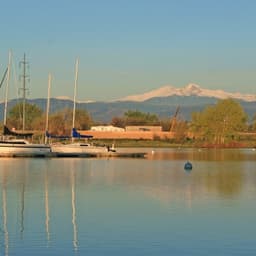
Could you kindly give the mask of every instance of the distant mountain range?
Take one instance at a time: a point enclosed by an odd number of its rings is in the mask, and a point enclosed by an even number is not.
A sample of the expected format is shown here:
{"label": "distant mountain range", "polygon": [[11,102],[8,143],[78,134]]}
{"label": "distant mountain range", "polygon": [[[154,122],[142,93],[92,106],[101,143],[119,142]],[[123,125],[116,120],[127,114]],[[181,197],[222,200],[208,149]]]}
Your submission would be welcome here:
{"label": "distant mountain range", "polygon": [[157,89],[144,93],[144,94],[128,96],[124,98],[120,99],[120,101],[135,101],[140,102],[157,97],[181,96],[193,96],[215,98],[220,99],[231,98],[245,101],[250,102],[256,101],[256,94],[254,95],[249,94],[233,93],[226,92],[222,90],[216,90],[204,89],[199,86],[199,85],[190,83],[192,84],[188,84],[186,87],[180,88],[176,88],[172,86],[169,85],[161,87]]}
{"label": "distant mountain range", "polygon": [[[190,120],[192,112],[203,110],[207,105],[216,103],[218,99],[232,98],[238,100],[251,119],[256,113],[256,95],[243,94],[239,93],[230,93],[219,90],[214,90],[204,89],[195,84],[190,84],[183,88],[175,88],[171,86],[165,86],[155,90],[139,95],[128,96],[119,100],[108,102],[77,102],[77,108],[78,108],[87,110],[91,115],[94,121],[101,123],[109,123],[113,117],[122,116],[127,110],[136,110],[148,113],[153,113],[163,118],[171,118],[174,114],[178,106],[180,106],[180,118],[186,120]],[[51,113],[68,108],[73,108],[73,103],[71,99],[52,98],[51,103],[50,111]],[[38,105],[44,112],[46,108],[46,99],[32,99],[27,102]],[[18,100],[11,100],[8,104],[9,109],[16,104],[17,104]],[[0,103],[0,118],[3,119],[3,110],[4,104]]]}

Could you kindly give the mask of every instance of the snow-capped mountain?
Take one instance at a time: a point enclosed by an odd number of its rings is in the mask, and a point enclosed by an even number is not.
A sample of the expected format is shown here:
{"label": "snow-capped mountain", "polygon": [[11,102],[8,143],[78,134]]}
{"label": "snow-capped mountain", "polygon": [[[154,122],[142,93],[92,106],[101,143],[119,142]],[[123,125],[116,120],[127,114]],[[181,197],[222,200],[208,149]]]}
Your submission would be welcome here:
{"label": "snow-capped mountain", "polygon": [[231,98],[245,101],[250,102],[256,101],[256,95],[248,94],[242,94],[238,92],[234,93],[226,92],[222,90],[216,90],[204,89],[199,86],[199,85],[191,83],[186,86],[182,88],[176,88],[172,86],[169,85],[161,87],[157,89],[147,92],[143,94],[127,96],[127,97],[120,99],[120,101],[131,101],[142,102],[149,99],[156,97],[162,97],[175,96],[173,95],[180,96],[189,96],[208,97],[222,99]]}

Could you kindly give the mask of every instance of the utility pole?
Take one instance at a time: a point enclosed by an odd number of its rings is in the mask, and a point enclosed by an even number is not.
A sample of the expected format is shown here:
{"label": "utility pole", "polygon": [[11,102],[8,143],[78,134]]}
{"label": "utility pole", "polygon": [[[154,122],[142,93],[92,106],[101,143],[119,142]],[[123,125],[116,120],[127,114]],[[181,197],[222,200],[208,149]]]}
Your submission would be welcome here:
{"label": "utility pole", "polygon": [[26,56],[24,52],[24,56],[23,59],[20,63],[21,66],[22,64],[22,73],[21,77],[22,81],[22,87],[19,89],[22,91],[23,107],[22,114],[23,112],[22,121],[22,130],[25,131],[25,117],[26,110],[25,112],[26,104],[26,93],[28,90],[28,88],[26,88],[26,82],[29,78],[29,77],[26,73],[27,68],[28,64],[27,60],[26,62]]}

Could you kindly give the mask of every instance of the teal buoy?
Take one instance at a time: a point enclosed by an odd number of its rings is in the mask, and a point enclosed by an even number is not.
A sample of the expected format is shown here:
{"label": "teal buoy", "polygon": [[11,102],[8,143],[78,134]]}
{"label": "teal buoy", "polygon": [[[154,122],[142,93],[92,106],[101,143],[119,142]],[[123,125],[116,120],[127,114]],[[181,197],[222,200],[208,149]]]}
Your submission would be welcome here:
{"label": "teal buoy", "polygon": [[188,171],[192,170],[192,164],[188,161],[187,161],[184,166],[184,168],[187,172]]}

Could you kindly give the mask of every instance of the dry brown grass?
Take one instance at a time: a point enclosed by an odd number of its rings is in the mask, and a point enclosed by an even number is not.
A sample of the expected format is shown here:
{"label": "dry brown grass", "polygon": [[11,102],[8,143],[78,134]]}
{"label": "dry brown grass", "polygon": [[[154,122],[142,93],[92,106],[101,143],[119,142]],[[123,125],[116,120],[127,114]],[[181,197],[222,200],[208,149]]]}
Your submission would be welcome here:
{"label": "dry brown grass", "polygon": [[96,139],[136,139],[153,140],[157,138],[158,139],[170,139],[174,138],[174,134],[171,132],[164,132],[144,131],[126,131],[122,132],[102,131],[97,131],[85,130],[83,131],[78,131],[83,135],[91,135]]}

